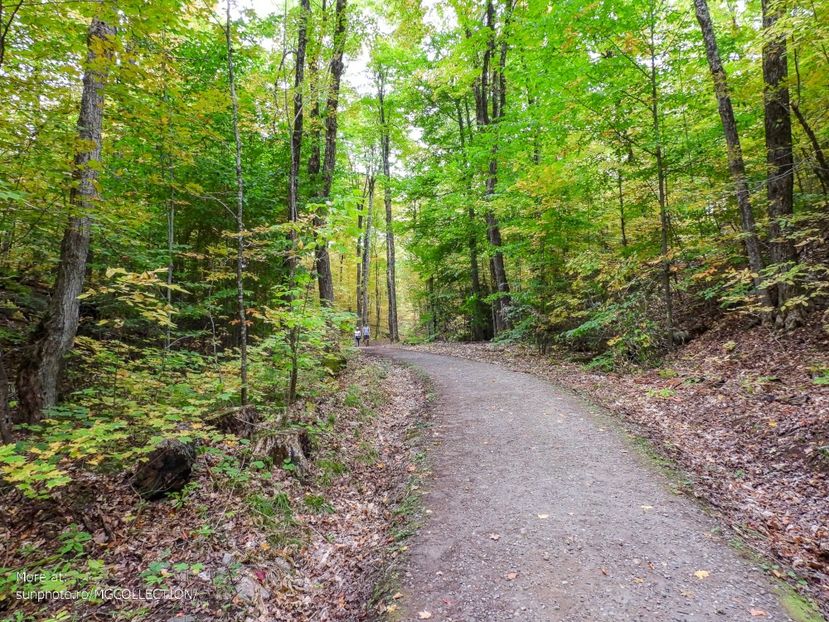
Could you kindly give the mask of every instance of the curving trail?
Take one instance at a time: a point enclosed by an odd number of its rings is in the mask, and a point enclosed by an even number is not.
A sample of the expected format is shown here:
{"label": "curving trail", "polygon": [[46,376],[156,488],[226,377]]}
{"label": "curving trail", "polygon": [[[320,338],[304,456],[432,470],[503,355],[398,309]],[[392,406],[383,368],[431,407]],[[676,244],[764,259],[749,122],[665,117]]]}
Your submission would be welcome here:
{"label": "curving trail", "polygon": [[690,621],[789,620],[764,573],[743,559],[718,536],[716,526],[691,500],[671,493],[665,477],[652,469],[607,416],[576,396],[536,378],[484,363],[390,347],[371,347],[369,351],[420,368],[431,377],[438,394],[433,427],[436,444],[428,457],[433,471],[423,500],[429,516],[410,544],[411,556],[404,579],[403,620],[420,620],[420,612],[429,612],[425,619],[443,622],[519,620],[523,622],[594,621]]}

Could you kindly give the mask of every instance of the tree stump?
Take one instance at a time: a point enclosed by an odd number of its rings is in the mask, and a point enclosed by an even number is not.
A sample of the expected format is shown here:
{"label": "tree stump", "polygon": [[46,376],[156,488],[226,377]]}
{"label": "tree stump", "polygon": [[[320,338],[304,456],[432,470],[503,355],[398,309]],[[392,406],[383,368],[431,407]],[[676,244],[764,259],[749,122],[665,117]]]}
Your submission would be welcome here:
{"label": "tree stump", "polygon": [[275,465],[279,466],[287,461],[292,464],[298,476],[303,477],[308,473],[308,462],[311,456],[311,442],[308,433],[304,430],[284,431],[270,434],[260,437],[255,444],[253,451],[253,455],[270,457]]}
{"label": "tree stump", "polygon": [[261,419],[259,412],[251,405],[241,407],[236,407],[219,412],[211,422],[215,427],[224,432],[238,436],[242,438],[253,438]]}
{"label": "tree stump", "polygon": [[159,498],[171,492],[178,492],[189,482],[196,457],[195,446],[173,439],[165,439],[150,454],[147,461],[139,465],[131,479],[131,485],[141,497],[150,500]]}

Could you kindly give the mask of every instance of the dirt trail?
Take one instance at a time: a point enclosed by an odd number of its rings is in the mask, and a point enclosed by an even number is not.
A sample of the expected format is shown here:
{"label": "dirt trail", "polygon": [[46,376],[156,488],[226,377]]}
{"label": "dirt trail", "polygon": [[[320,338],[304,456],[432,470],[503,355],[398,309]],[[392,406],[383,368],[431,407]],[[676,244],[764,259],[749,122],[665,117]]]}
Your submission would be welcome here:
{"label": "dirt trail", "polygon": [[411,543],[411,557],[404,579],[403,620],[418,620],[427,611],[435,622],[456,622],[518,620],[525,622],[614,620],[692,621],[790,620],[778,602],[768,579],[717,536],[716,525],[691,500],[671,493],[665,477],[651,469],[606,416],[576,396],[536,378],[484,363],[387,347],[373,347],[370,351],[419,367],[431,377],[438,393],[433,432],[437,443],[429,454],[433,472],[423,501],[428,512],[426,523]]}

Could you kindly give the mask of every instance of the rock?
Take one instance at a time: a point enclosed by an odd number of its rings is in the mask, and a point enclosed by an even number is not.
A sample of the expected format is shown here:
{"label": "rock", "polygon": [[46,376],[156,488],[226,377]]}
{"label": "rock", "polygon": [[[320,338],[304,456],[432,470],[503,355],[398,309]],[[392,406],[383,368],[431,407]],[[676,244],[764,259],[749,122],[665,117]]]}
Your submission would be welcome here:
{"label": "rock", "polygon": [[175,439],[165,439],[149,455],[148,460],[138,466],[130,481],[131,485],[142,498],[149,499],[157,499],[171,492],[176,492],[180,490],[190,481],[192,468],[196,458],[195,447],[191,444],[187,444]]}
{"label": "rock", "polygon": [[262,600],[266,600],[270,597],[270,592],[253,578],[249,576],[245,575],[236,583],[236,593],[239,598],[247,602],[254,602],[260,596]]}

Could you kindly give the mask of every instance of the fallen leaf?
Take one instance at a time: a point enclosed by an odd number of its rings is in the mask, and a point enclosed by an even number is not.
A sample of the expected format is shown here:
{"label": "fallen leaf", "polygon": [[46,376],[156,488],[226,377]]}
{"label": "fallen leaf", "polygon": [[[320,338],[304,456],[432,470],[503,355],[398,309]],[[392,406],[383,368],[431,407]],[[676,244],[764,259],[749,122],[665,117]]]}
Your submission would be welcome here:
{"label": "fallen leaf", "polygon": [[647,511],[653,509],[653,506],[649,505],[642,505],[641,508],[643,511]]}
{"label": "fallen leaf", "polygon": [[511,581],[517,578],[518,574],[517,572],[510,572],[505,575],[505,578],[510,581]]}
{"label": "fallen leaf", "polygon": [[764,617],[768,615],[767,612],[761,609],[756,609],[752,608],[751,610],[750,608],[750,614],[754,617]]}
{"label": "fallen leaf", "polygon": [[385,609],[386,612],[392,613],[396,611],[397,611],[398,607],[396,604],[389,604]]}
{"label": "fallen leaf", "polygon": [[608,574],[608,572],[606,568],[602,567],[600,569],[603,575],[607,576]]}
{"label": "fallen leaf", "polygon": [[705,570],[698,570],[693,573],[695,577],[696,577],[701,580],[706,578],[711,574],[707,571]]}
{"label": "fallen leaf", "polygon": [[426,620],[424,619],[429,619],[433,618],[431,612],[424,610],[425,611],[420,611],[418,614],[419,619]]}
{"label": "fallen leaf", "polygon": [[393,600],[397,600],[403,597],[403,594],[400,592],[396,592],[392,597]]}
{"label": "fallen leaf", "polygon": [[549,514],[539,514],[537,515],[539,519],[545,519],[549,518]]}
{"label": "fallen leaf", "polygon": [[499,534],[495,533],[490,533],[489,535],[490,539],[495,540],[495,541],[499,540],[501,536]]}

